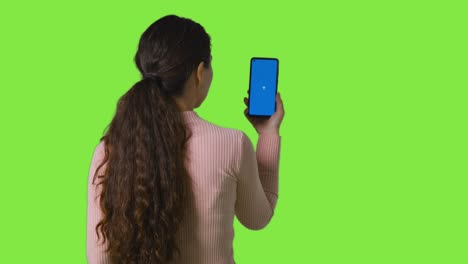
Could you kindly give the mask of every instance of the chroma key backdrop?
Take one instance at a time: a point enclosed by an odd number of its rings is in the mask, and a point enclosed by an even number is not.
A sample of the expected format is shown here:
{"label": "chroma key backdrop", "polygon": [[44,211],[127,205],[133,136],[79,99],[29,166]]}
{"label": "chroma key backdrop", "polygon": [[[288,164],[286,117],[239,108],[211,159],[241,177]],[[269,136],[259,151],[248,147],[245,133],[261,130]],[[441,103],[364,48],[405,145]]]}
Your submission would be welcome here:
{"label": "chroma key backdrop", "polygon": [[140,36],[147,27],[162,16],[173,14],[189,18],[203,25],[212,38],[213,78],[208,96],[197,112],[203,118],[221,126],[244,130],[255,145],[259,136],[243,114],[248,87],[250,57],[274,57],[280,60],[278,86],[286,112],[280,132],[282,138],[279,177],[279,197],[274,217],[268,226],[258,231],[247,230],[235,219],[234,255],[237,263],[396,264],[468,264],[468,126],[467,1],[265,1],[191,1],[185,0],[157,1],[3,1],[0,5],[1,42],[0,128],[0,263],[13,264],[21,263],[74,264],[86,263],[86,216],[88,175],[93,151],[115,113],[117,100],[141,77],[133,61]]}

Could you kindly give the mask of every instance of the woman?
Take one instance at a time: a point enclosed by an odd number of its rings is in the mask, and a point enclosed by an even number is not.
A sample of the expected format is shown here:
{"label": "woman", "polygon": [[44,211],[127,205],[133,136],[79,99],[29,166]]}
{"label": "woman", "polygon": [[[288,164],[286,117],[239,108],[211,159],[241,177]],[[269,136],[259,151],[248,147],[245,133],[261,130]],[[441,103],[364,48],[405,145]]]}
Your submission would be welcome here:
{"label": "woman", "polygon": [[[277,111],[270,119],[258,119],[249,117],[245,108],[244,114],[259,134],[256,154],[250,139],[240,130],[220,127],[201,118],[193,109],[199,107],[207,95],[213,75],[211,64],[211,39],[201,25],[189,19],[172,15],[168,15],[154,22],[141,36],[135,61],[143,77],[118,102],[115,116],[94,152],[89,174],[87,218],[87,258],[89,263],[214,263],[219,264],[234,263],[232,244],[234,214],[246,228],[257,230],[266,226],[273,215],[278,195],[278,177],[280,142],[279,128],[284,116],[282,100],[277,94]],[[244,103],[248,105],[248,99],[244,97]]]}

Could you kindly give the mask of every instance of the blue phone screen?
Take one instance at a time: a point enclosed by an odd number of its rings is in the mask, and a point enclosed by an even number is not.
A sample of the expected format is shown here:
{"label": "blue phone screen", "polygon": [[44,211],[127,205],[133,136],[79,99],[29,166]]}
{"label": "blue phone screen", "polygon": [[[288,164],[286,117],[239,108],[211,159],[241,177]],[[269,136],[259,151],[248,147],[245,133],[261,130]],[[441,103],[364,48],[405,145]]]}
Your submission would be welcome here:
{"label": "blue phone screen", "polygon": [[277,85],[278,63],[278,59],[251,59],[250,87],[249,85],[250,92],[249,101],[249,115],[258,115],[269,116],[273,115],[276,109],[276,95]]}

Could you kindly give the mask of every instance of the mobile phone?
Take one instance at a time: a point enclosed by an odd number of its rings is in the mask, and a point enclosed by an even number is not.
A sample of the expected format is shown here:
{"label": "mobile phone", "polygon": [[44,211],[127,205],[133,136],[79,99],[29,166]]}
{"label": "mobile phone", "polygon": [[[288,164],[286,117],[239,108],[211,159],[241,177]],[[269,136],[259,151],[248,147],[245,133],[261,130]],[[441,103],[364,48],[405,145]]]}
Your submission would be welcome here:
{"label": "mobile phone", "polygon": [[253,57],[250,61],[249,93],[249,98],[248,115],[252,116],[269,117],[276,112],[276,96],[278,84],[279,66],[279,60],[276,58],[271,58]]}

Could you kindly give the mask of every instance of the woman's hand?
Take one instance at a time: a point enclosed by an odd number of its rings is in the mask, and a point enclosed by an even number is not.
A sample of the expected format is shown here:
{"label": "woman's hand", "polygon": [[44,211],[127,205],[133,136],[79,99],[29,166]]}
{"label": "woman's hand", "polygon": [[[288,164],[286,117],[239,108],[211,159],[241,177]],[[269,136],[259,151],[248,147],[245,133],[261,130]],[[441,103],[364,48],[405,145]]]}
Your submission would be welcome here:
{"label": "woman's hand", "polygon": [[244,111],[244,114],[246,117],[256,130],[258,134],[264,133],[279,134],[279,129],[285,113],[284,110],[283,102],[281,98],[280,93],[276,93],[276,112],[270,117],[254,117],[248,115],[248,111],[249,99],[246,97],[244,97],[244,102],[247,107]]}

